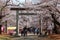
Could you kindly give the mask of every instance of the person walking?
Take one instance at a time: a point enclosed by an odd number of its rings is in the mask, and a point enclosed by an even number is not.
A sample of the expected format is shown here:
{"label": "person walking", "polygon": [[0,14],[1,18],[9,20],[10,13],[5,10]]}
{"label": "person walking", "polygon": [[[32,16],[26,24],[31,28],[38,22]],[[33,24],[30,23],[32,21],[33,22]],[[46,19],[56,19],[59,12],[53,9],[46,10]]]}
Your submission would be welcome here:
{"label": "person walking", "polygon": [[23,29],[23,32],[24,36],[27,36],[27,29],[26,25]]}
{"label": "person walking", "polygon": [[33,27],[32,29],[34,36],[35,34],[35,29],[37,28]]}
{"label": "person walking", "polygon": [[35,31],[38,36],[39,33],[39,28],[36,28]]}

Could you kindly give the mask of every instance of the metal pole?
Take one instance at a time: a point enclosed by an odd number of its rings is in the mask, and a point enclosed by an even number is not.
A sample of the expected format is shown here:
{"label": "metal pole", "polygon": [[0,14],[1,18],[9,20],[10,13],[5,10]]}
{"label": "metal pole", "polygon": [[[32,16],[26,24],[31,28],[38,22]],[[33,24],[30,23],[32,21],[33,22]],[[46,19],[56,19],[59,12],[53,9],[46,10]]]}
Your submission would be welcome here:
{"label": "metal pole", "polygon": [[42,32],[43,22],[42,23],[43,17],[41,12],[41,34]]}
{"label": "metal pole", "polygon": [[5,29],[6,34],[7,32],[7,21],[5,21],[5,27],[6,25]]}
{"label": "metal pole", "polygon": [[16,10],[16,36],[18,36],[18,16],[19,12],[20,11]]}

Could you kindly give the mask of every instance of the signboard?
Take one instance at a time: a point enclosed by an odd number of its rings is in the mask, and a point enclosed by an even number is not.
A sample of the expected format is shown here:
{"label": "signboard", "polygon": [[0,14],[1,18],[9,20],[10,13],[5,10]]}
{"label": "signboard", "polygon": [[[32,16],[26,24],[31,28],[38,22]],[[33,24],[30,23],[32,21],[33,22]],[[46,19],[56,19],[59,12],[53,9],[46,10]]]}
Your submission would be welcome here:
{"label": "signboard", "polygon": [[7,30],[12,30],[16,29],[16,27],[7,27]]}
{"label": "signboard", "polygon": [[15,29],[16,31],[16,27],[7,27],[7,32],[8,34],[12,33],[15,34],[16,33]]}

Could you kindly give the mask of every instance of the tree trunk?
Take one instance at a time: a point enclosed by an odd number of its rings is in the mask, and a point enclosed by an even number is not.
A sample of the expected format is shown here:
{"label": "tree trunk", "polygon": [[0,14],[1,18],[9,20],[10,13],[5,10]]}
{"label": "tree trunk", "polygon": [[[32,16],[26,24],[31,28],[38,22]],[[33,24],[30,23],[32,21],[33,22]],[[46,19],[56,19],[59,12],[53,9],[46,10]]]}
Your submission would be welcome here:
{"label": "tree trunk", "polygon": [[54,16],[54,14],[51,14],[51,15],[53,19],[54,27],[53,32],[57,34],[58,34],[57,25],[59,25],[60,27],[60,24],[56,19]]}
{"label": "tree trunk", "polygon": [[1,30],[2,25],[0,25],[0,35],[2,31]]}

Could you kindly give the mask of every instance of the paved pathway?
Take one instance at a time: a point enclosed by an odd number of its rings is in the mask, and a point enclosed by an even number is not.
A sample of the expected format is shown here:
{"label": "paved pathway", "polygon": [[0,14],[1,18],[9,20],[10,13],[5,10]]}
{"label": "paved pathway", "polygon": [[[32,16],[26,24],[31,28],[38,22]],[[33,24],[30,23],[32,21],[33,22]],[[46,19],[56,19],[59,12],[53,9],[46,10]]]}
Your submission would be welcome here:
{"label": "paved pathway", "polygon": [[52,40],[47,37],[44,37],[32,36],[29,36],[25,37],[19,37],[11,39],[13,40]]}

